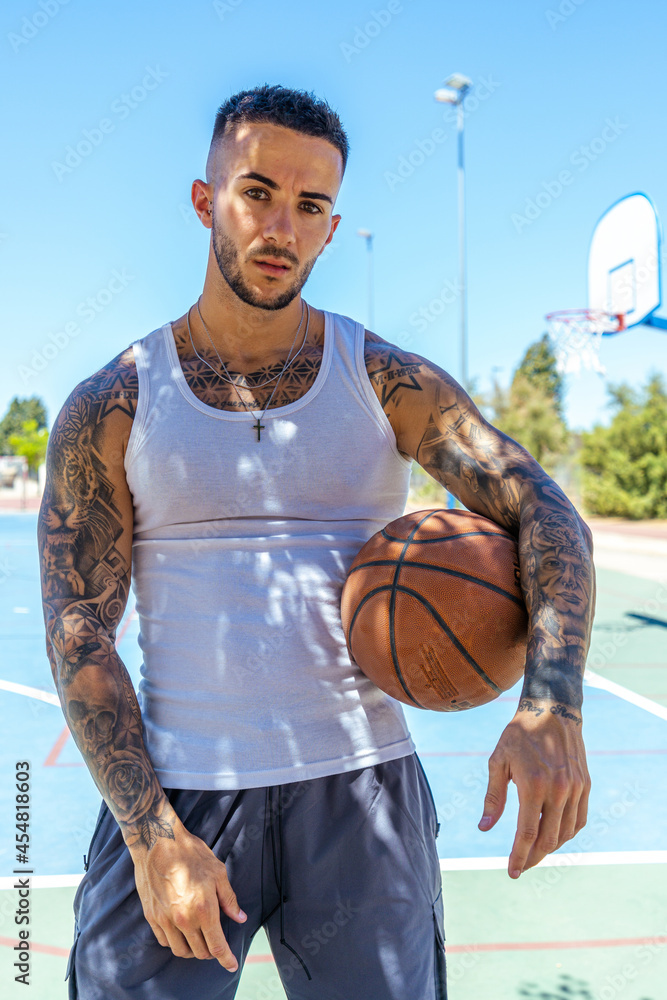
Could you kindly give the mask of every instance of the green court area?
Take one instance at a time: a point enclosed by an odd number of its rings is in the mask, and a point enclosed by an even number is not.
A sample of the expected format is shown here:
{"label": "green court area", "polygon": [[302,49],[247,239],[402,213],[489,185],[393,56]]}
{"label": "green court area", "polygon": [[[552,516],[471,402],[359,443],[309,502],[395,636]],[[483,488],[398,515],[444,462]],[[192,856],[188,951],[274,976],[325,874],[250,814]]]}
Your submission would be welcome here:
{"label": "green court area", "polygon": [[[444,871],[449,987],[449,1000],[516,1000],[521,997],[533,1000],[614,1000],[663,1000],[667,978],[667,872],[664,865],[628,865],[564,866],[533,870],[513,884],[504,871]],[[67,998],[67,985],[63,982],[67,951],[71,938],[71,906],[74,888],[34,890],[34,941],[49,942],[54,954],[34,953],[31,992],[15,984],[2,995],[8,999],[28,995],[44,1000]],[[285,997],[264,933],[260,931],[255,937],[237,995],[238,1000],[267,1000]],[[12,982],[12,952],[2,947],[0,953],[2,984]],[[15,909],[15,894],[5,889],[0,896],[3,917]]]}
{"label": "green court area", "polygon": [[665,653],[665,641],[667,637],[667,557],[664,561],[664,583],[657,579],[646,579],[607,569],[598,569],[598,591],[593,642],[588,662],[590,668],[612,681],[625,686],[635,692],[663,705],[667,705],[667,657]]}

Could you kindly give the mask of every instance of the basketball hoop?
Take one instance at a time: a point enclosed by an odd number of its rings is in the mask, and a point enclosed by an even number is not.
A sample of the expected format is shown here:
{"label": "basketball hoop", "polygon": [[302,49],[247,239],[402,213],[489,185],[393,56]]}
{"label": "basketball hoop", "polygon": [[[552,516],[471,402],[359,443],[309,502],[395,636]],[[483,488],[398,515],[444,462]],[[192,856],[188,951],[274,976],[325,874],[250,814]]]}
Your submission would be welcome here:
{"label": "basketball hoop", "polygon": [[549,326],[549,335],[553,345],[556,358],[558,371],[562,374],[580,374],[582,370],[593,370],[604,376],[605,370],[599,358],[602,335],[619,332],[625,329],[625,317],[623,313],[613,314],[594,309],[582,308],[556,311],[545,315]]}

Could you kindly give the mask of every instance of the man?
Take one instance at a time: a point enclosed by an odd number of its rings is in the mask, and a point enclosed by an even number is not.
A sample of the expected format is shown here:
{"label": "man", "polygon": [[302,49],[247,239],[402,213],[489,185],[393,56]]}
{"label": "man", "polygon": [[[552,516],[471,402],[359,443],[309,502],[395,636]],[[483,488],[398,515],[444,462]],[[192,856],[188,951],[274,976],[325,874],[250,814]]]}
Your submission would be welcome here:
{"label": "man", "polygon": [[[75,903],[76,929],[69,969],[70,996],[89,1000],[169,997],[232,998],[252,936],[264,925],[290,1000],[433,1000],[445,997],[444,932],[435,807],[399,704],[382,693],[349,661],[337,607],[348,566],[366,538],[403,511],[413,458],[471,509],[491,518],[517,535],[531,630],[522,699],[489,762],[490,777],[480,829],[491,829],[503,811],[509,780],[516,782],[521,810],[508,870],[513,879],[571,838],[585,824],[589,784],[581,732],[582,675],[592,619],[593,585],[589,532],[563,494],[524,449],[488,425],[463,390],[436,365],[398,349],[347,318],[310,308],[301,298],[301,287],[341,221],[332,211],[347,161],[347,140],[336,114],[310,94],[266,86],[231,97],[218,112],[205,174],[192,185],[192,205],[212,237],[202,295],[181,318],[153,331],[76,388],[62,409],[50,437],[47,482],[39,523],[47,645],[55,681],[70,728],[104,800]],[[131,570],[144,651],[140,707],[113,640],[128,597]]]}

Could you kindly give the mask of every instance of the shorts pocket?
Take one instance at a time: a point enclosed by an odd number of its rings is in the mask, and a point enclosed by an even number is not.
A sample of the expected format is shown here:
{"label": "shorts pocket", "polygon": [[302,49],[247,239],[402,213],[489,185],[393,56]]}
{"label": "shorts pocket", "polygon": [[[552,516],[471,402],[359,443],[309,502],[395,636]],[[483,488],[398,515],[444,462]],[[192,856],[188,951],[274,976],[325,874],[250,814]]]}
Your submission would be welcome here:
{"label": "shorts pocket", "polygon": [[108,809],[107,803],[103,801],[101,805],[100,812],[92,836],[87,855],[84,855],[84,872],[87,872],[89,867],[92,854],[92,849]]}
{"label": "shorts pocket", "polygon": [[65,981],[69,980],[68,985],[68,1000],[77,1000],[77,995],[75,961],[75,954],[80,934],[78,927],[75,927],[75,937],[70,951],[66,969]]}
{"label": "shorts pocket", "polygon": [[434,946],[434,964],[435,996],[436,1000],[447,1000],[445,942],[442,888],[432,906],[435,939]]}
{"label": "shorts pocket", "polygon": [[[429,850],[428,839],[428,828],[425,823],[419,804],[419,790],[415,790],[414,794],[408,799],[407,785],[400,780],[400,776],[405,773],[404,769],[405,765],[403,757],[396,760],[370,766],[376,788],[387,795],[393,809],[397,809],[413,830],[419,844],[427,854]],[[388,769],[395,765],[395,773],[390,773]],[[409,843],[408,839],[404,836],[405,844]],[[411,813],[411,808],[415,811],[415,817]],[[417,774],[417,782],[421,781]]]}
{"label": "shorts pocket", "polygon": [[438,816],[434,798],[431,787],[422,764],[416,752],[414,756],[419,767],[431,802],[433,812],[435,827],[434,834],[434,838],[437,838],[440,830],[440,824],[438,820]]}

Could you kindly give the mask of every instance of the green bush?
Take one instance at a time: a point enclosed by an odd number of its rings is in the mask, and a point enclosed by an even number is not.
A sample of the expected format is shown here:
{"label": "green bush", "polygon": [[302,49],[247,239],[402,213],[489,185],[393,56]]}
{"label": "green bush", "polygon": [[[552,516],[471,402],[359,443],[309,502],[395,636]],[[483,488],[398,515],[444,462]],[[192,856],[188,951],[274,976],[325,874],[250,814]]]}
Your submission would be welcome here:
{"label": "green bush", "polygon": [[609,427],[596,426],[592,431],[583,433],[581,451],[583,498],[588,512],[602,516],[613,516],[631,519],[667,518],[667,390],[662,376],[655,374],[650,376],[645,386],[636,391],[626,383],[608,386],[608,390],[615,413]]}
{"label": "green bush", "polygon": [[496,381],[489,397],[483,400],[484,407],[489,413],[489,418],[494,425],[528,450],[550,475],[554,475],[569,451],[570,435],[562,415],[562,404],[564,392],[563,376],[557,371],[556,358],[546,333],[540,340],[529,346],[514,373],[509,387],[503,388]]}
{"label": "green bush", "polygon": [[0,454],[14,454],[10,439],[14,435],[22,435],[24,423],[32,420],[36,421],[36,429],[40,430],[47,426],[47,415],[45,405],[39,396],[34,396],[27,398],[13,397],[5,414],[0,422]]}

